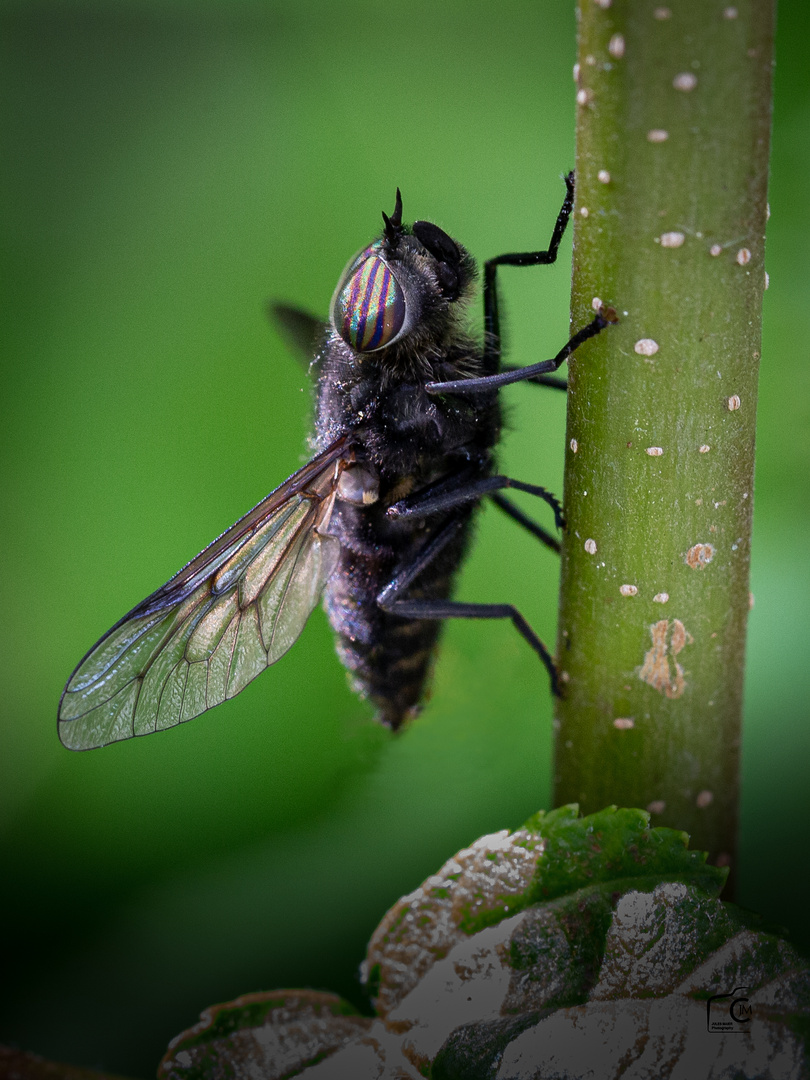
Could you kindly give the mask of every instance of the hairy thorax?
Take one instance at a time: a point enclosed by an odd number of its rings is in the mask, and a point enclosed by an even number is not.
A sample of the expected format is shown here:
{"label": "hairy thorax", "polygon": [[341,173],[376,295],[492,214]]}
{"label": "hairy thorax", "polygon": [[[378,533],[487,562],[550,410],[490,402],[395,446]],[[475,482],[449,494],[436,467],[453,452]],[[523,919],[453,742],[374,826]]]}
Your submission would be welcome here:
{"label": "hairy thorax", "polygon": [[495,395],[472,402],[468,398],[431,396],[425,389],[426,382],[480,372],[480,353],[471,342],[433,357],[429,367],[424,358],[411,362],[407,353],[382,361],[373,356],[357,359],[340,340],[331,339],[322,354],[316,413],[316,445],[320,449],[344,434],[352,436],[356,454],[379,470],[383,489],[407,485],[413,491],[457,469],[466,462],[477,460],[486,468],[500,431],[500,416]]}

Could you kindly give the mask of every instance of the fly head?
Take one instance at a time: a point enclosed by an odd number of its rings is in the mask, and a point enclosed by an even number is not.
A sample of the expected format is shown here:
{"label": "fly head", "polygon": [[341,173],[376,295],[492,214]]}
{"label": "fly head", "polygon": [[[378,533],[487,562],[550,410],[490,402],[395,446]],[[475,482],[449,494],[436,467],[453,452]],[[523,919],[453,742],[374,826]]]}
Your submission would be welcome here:
{"label": "fly head", "polygon": [[330,320],[335,331],[354,352],[362,356],[390,348],[395,356],[423,354],[446,349],[448,342],[457,331],[459,302],[468,299],[476,271],[472,257],[445,232],[433,223],[417,220],[410,228],[402,224],[402,200],[398,189],[395,208],[390,217],[383,212],[384,230],[380,237],[355,255],[342,274],[332,300]]}

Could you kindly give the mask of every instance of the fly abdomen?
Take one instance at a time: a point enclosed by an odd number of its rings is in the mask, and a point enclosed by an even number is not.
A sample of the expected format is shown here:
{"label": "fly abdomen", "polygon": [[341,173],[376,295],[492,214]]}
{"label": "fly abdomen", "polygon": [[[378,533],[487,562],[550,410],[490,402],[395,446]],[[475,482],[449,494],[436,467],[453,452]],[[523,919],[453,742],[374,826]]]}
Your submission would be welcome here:
{"label": "fly abdomen", "polygon": [[[434,524],[425,529],[425,522],[398,522],[395,530],[385,529],[387,542],[369,543],[368,512],[339,503],[330,529],[341,541],[341,559],[325,590],[325,606],[337,639],[336,646],[340,659],[349,672],[353,688],[376,706],[378,719],[394,731],[418,712],[430,673],[433,656],[442,625],[439,620],[405,618],[382,610],[376,598],[402,568],[410,564],[436,529]],[[438,557],[426,568],[406,591],[409,600],[441,600],[450,597],[454,575],[464,553],[471,524],[469,519]],[[372,513],[374,517],[383,512],[375,507]]]}

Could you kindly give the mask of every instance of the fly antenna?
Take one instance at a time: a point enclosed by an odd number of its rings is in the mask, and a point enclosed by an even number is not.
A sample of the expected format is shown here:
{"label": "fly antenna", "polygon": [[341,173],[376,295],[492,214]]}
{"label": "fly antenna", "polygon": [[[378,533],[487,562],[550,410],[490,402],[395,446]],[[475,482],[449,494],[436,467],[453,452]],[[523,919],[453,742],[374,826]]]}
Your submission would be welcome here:
{"label": "fly antenna", "polygon": [[389,242],[396,243],[402,232],[402,199],[400,189],[397,187],[396,194],[395,207],[393,213],[390,218],[383,210],[382,215],[385,226],[385,235]]}

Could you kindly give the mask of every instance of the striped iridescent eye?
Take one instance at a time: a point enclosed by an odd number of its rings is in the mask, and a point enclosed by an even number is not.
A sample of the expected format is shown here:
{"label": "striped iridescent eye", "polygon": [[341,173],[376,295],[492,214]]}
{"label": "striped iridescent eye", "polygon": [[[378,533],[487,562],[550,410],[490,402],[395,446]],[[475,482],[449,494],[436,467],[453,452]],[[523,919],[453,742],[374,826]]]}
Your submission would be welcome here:
{"label": "striped iridescent eye", "polygon": [[405,324],[406,306],[404,293],[387,263],[377,253],[373,244],[350,263],[333,298],[331,317],[334,327],[346,343],[357,352],[369,352],[384,348],[399,337]]}

